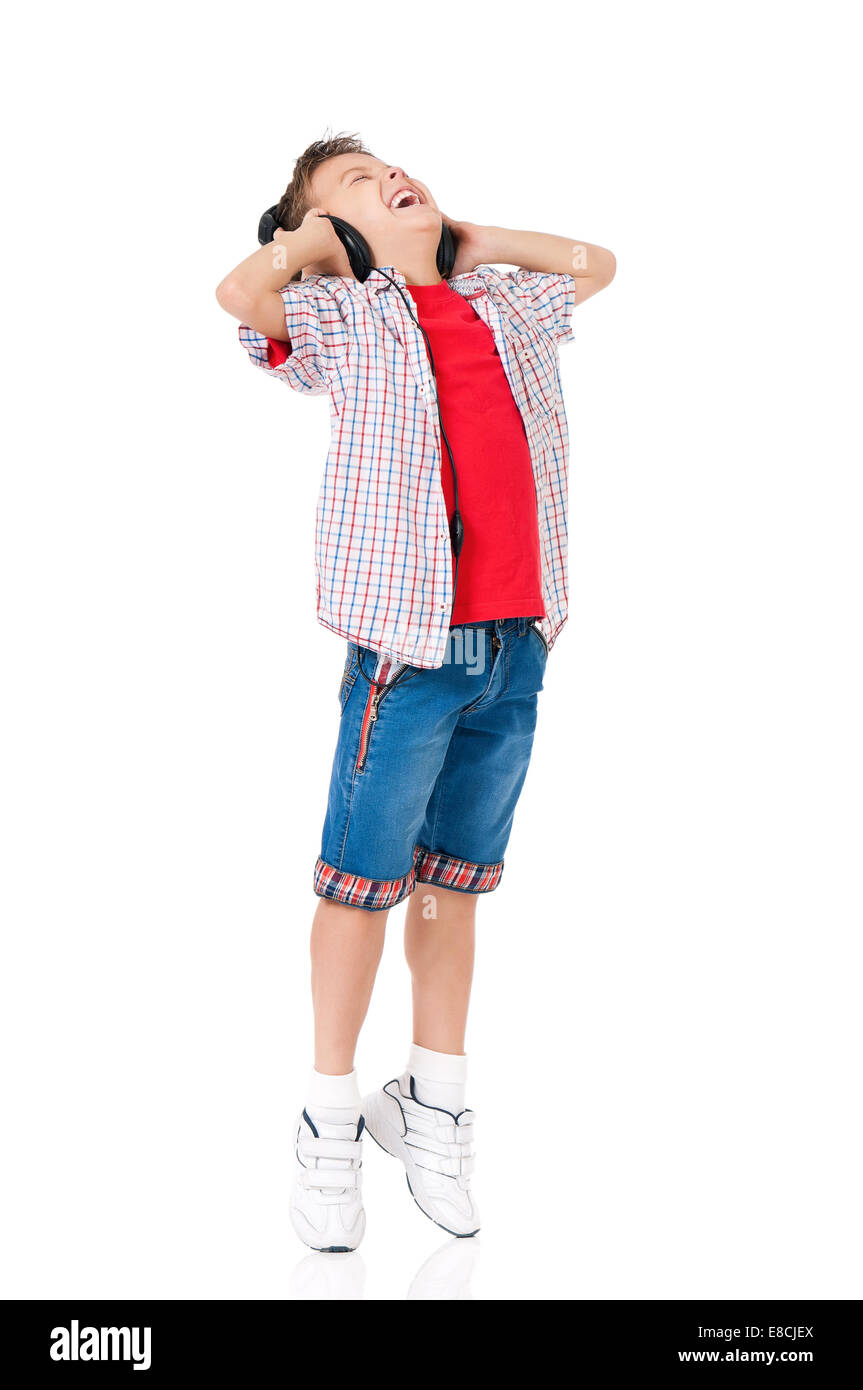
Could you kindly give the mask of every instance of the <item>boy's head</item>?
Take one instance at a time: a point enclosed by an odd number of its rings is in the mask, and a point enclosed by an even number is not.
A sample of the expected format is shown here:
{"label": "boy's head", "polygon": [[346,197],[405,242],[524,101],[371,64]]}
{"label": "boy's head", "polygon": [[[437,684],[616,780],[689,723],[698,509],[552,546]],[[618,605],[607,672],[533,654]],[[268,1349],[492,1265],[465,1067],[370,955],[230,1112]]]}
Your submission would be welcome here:
{"label": "boy's head", "polygon": [[413,260],[428,253],[433,266],[441,228],[441,213],[428,189],[415,178],[409,178],[400,166],[388,164],[371,153],[356,135],[341,134],[312,143],[296,162],[292,178],[277,206],[276,220],[286,231],[298,228],[309,208],[319,208],[353,225],[367,241],[376,265],[398,265],[407,252]]}

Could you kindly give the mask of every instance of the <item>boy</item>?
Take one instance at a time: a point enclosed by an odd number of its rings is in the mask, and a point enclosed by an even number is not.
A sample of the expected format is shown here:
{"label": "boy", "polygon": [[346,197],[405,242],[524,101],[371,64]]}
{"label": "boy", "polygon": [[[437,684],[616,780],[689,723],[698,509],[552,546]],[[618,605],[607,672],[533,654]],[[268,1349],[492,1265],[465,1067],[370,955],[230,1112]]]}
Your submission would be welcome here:
{"label": "boy", "polygon": [[[616,261],[610,251],[563,237],[456,222],[444,217],[426,185],[371,153],[352,135],[315,142],[300,158],[275,214],[275,239],[244,260],[217,288],[218,302],[240,322],[239,337],[255,365],[306,394],[329,394],[333,436],[316,512],[317,620],[348,641],[339,695],[341,714],[314,887],[319,900],[310,937],[316,1057],[298,1126],[292,1220],[300,1239],[316,1250],[355,1250],[365,1230],[360,1169],[364,1128],[405,1166],[411,1193],[424,1214],[454,1235],[473,1236],[481,1225],[471,1186],[474,1111],[465,1108],[465,1031],[473,964],[476,899],[498,886],[515,807],[527,772],[547,655],[566,621],[567,427],[560,389],[558,347],[572,339],[572,309],[612,281]],[[413,979],[413,1037],[404,1073],[361,1099],[353,1058],[380,959],[388,910],[408,897],[404,949]],[[374,269],[358,280],[330,216],[341,218],[366,238]],[[437,267],[443,222],[455,236],[456,262],[445,279]],[[464,524],[461,545],[453,521],[456,511]],[[489,261],[519,266],[503,275]]]}

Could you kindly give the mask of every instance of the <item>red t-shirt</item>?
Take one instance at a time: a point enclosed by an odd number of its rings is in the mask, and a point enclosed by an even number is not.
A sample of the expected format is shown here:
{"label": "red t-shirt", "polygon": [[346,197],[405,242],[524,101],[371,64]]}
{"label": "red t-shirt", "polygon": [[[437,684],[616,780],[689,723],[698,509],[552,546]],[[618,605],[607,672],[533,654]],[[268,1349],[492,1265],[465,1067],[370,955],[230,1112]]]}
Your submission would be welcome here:
{"label": "red t-shirt", "polygon": [[[443,423],[455,462],[464,534],[451,624],[518,616],[544,617],[536,494],[531,458],[523,420],[514,399],[490,329],[465,298],[443,281],[433,285],[406,285],[414,301],[417,316],[430,341]],[[448,519],[454,513],[454,489],[449,455],[441,436],[442,484]],[[290,344],[269,340],[268,360],[270,367],[286,360]]]}
{"label": "red t-shirt", "polygon": [[[545,616],[542,596],[536,492],[527,436],[490,329],[465,298],[443,281],[430,285],[406,285],[432,347],[442,420],[455,462],[464,532],[452,624],[513,616]],[[449,518],[455,509],[450,456],[441,437],[442,483]]]}

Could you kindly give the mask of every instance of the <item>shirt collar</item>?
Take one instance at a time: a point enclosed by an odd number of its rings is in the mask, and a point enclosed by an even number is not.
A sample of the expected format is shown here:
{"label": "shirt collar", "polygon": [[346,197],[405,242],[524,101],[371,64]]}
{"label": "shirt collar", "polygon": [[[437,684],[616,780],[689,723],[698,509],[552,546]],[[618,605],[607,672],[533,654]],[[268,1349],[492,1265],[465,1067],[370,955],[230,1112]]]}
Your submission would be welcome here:
{"label": "shirt collar", "polygon": [[388,276],[401,287],[406,287],[406,280],[403,274],[390,264],[382,267],[372,269],[364,283],[378,294],[391,288],[390,281],[384,277]]}
{"label": "shirt collar", "polygon": [[[376,294],[393,288],[382,272],[389,276],[396,284],[403,288],[408,288],[405,276],[390,264],[379,268],[372,269],[364,283]],[[476,272],[483,267],[478,267],[473,271],[464,273],[443,282],[462,291],[480,287],[483,283],[482,276]]]}

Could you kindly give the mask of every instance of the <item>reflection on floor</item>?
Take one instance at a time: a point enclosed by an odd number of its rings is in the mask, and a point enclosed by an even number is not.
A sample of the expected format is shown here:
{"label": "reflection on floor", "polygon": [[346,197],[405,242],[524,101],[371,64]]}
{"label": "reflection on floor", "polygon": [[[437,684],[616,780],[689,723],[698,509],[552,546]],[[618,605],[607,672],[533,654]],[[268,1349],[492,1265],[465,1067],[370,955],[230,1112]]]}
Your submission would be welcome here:
{"label": "reflection on floor", "polygon": [[[411,1283],[406,1295],[407,1300],[472,1300],[471,1284],[480,1252],[479,1238],[468,1239],[451,1238],[424,1261]],[[303,1258],[292,1274],[290,1298],[294,1300],[361,1300],[365,1297],[366,1269],[360,1253],[336,1254],[312,1252]]]}

